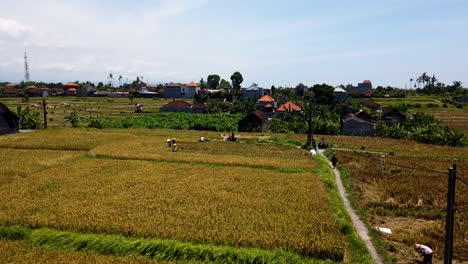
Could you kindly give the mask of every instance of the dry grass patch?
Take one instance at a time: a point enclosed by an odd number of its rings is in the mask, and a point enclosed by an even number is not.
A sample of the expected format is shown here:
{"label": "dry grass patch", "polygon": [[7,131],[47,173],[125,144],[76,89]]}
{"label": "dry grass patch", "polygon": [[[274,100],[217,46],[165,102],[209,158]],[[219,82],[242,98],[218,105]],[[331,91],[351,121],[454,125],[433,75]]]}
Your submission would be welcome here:
{"label": "dry grass patch", "polygon": [[[371,155],[341,151],[336,151],[340,162],[349,169],[349,183],[358,199],[359,206],[369,209],[371,224],[391,227],[394,231],[393,235],[385,238],[389,251],[396,256],[398,262],[414,258],[412,247],[414,243],[423,243],[435,249],[435,258],[442,258],[444,245],[445,219],[447,184],[447,174],[441,174],[409,169],[386,165],[384,174],[381,173],[381,163],[370,158],[379,159],[379,155]],[[468,248],[468,224],[466,220],[468,216],[468,193],[465,186],[458,181],[456,196],[457,210],[455,216],[454,241],[454,259],[461,261],[468,261],[468,255],[465,249]],[[386,156],[385,161],[389,163],[393,163],[416,168],[427,168],[431,170],[445,172],[451,164],[450,160],[431,158],[399,157]],[[458,169],[459,175],[467,175],[468,161],[458,161]]]}
{"label": "dry grass patch", "polygon": [[233,168],[138,161],[98,160],[81,160],[68,166],[66,170],[55,168],[13,181],[0,190],[0,198],[7,202],[0,204],[0,224],[33,227],[47,227],[85,232],[122,234],[132,236],[155,237],[226,245],[289,249],[307,256],[341,258],[344,251],[343,237],[335,220],[325,188],[319,177],[309,173],[282,173],[268,170],[248,168]]}

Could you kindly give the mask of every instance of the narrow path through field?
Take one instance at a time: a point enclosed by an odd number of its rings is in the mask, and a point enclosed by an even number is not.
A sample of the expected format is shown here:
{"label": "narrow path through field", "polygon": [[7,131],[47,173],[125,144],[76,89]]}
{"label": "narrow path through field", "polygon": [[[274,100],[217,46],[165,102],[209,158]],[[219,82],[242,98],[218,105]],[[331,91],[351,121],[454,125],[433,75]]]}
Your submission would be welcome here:
{"label": "narrow path through field", "polygon": [[[360,237],[365,243],[373,259],[376,264],[381,264],[383,263],[374,246],[372,243],[371,239],[368,234],[369,232],[367,228],[357,215],[351,205],[347,195],[342,181],[340,172],[336,169],[337,168],[333,169],[335,176],[338,189],[340,195],[342,199],[346,209],[352,220],[353,225],[356,231]],[[319,150],[318,153],[323,157],[328,160],[324,154],[324,150]]]}

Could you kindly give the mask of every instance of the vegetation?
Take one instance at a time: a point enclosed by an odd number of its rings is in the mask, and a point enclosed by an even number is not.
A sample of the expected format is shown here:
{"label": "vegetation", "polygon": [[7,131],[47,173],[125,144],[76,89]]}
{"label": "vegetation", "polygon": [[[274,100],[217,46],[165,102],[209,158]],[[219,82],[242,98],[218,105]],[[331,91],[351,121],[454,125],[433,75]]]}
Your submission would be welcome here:
{"label": "vegetation", "polygon": [[[172,260],[185,258],[196,260],[209,256],[227,254],[233,259],[254,257],[269,263],[271,257],[283,263],[281,255],[295,263],[300,259],[313,263],[315,258],[341,261],[354,250],[345,237],[350,229],[344,229],[341,220],[336,220],[336,207],[332,205],[323,180],[314,173],[309,173],[317,167],[304,150],[281,146],[249,144],[241,138],[246,134],[239,134],[239,142],[222,142],[219,133],[203,132],[208,142],[196,143],[201,132],[166,130],[123,130],[65,129],[35,132],[31,134],[11,135],[0,138],[0,147],[14,154],[7,160],[8,166],[0,168],[0,196],[5,202],[0,207],[0,225],[5,227],[22,226],[29,230],[47,227],[55,230],[32,230],[31,234],[22,231],[8,232],[11,240],[23,236],[36,245],[69,250],[89,250],[103,253],[96,248],[112,248],[133,251],[131,244],[108,238],[105,234],[130,237],[131,242],[138,238],[156,238],[154,248],[161,248],[167,239],[175,240],[167,250],[158,251]],[[176,136],[180,151],[174,153],[168,148],[164,140]],[[19,174],[17,167],[31,167],[29,173]],[[54,151],[53,149],[87,150],[86,158],[83,151]],[[47,159],[51,154],[65,157]],[[78,233],[58,232],[58,230],[79,232]],[[101,245],[107,241],[118,244]],[[237,247],[257,248],[264,249],[243,249]],[[72,133],[74,141],[67,140]],[[26,165],[23,160],[30,160]]]}
{"label": "vegetation", "polygon": [[[422,243],[434,249],[436,259],[442,259],[444,244],[444,233],[446,198],[447,186],[446,173],[438,173],[430,172],[426,170],[444,172],[452,162],[444,158],[442,153],[437,153],[443,157],[426,158],[417,157],[385,156],[385,164],[382,168],[380,155],[335,150],[340,161],[340,170],[344,171],[345,181],[354,196],[354,204],[367,218],[372,226],[382,226],[390,228],[393,232],[392,236],[381,236],[385,243],[385,248],[398,261],[415,261],[416,257],[412,248],[413,243]],[[457,200],[459,205],[456,216],[454,247],[454,259],[462,262],[468,259],[466,252],[466,236],[468,232],[468,226],[464,220],[468,215],[468,211],[462,206],[468,199],[465,185],[459,184],[457,188]],[[464,159],[458,162],[458,169],[460,173],[466,171],[468,164]],[[401,167],[392,165],[398,163]]]}
{"label": "vegetation", "polygon": [[20,129],[36,129],[41,127],[43,121],[42,121],[40,113],[31,111],[28,107],[24,108],[22,106],[18,106],[17,109],[16,113],[18,117],[18,121]]}
{"label": "vegetation", "polygon": [[[304,258],[296,254],[280,250],[270,251],[252,248],[237,248],[225,246],[203,245],[199,245],[191,243],[170,240],[138,238],[138,239],[114,235],[83,234],[70,232],[63,232],[45,228],[33,230],[23,229],[23,239],[26,239],[30,244],[51,250],[80,251],[88,253],[98,253],[102,255],[121,257],[132,257],[130,258],[115,258],[116,261],[126,261],[131,262],[141,261],[145,263],[150,261],[142,257],[145,257],[165,262],[175,260],[179,262],[190,263],[197,261],[203,262],[222,263],[333,263],[333,261],[327,261]],[[10,232],[17,232],[18,228],[10,228],[0,227],[0,239],[5,232],[8,238],[11,238]],[[81,256],[78,254],[72,254],[70,252],[68,257]],[[105,256],[99,258],[106,260]],[[112,259],[110,256],[106,259]],[[36,252],[40,251],[35,249]]]}
{"label": "vegetation", "polygon": [[414,140],[418,142],[441,145],[456,146],[464,146],[468,141],[468,136],[461,132],[459,132],[444,125],[439,121],[435,119],[431,116],[419,113],[412,116],[405,121],[400,123],[388,124],[382,123],[379,132],[382,136],[401,139],[407,139]]}
{"label": "vegetation", "polygon": [[141,257],[138,258],[134,257],[118,257],[98,255],[98,254],[87,252],[77,252],[53,251],[41,248],[33,247],[29,244],[23,241],[17,241],[1,240],[0,238],[0,261],[3,263],[21,263],[25,264],[48,263],[68,263],[73,264],[86,263],[109,264],[118,263],[116,264],[157,263],[174,263],[172,262],[156,261]]}
{"label": "vegetation", "polygon": [[209,114],[201,115],[185,113],[161,113],[159,114],[155,114],[129,117],[122,119],[110,120],[103,125],[107,128],[157,128],[189,130],[198,130],[221,131],[219,132],[228,131],[237,131],[237,124],[241,117],[240,115],[214,114]]}

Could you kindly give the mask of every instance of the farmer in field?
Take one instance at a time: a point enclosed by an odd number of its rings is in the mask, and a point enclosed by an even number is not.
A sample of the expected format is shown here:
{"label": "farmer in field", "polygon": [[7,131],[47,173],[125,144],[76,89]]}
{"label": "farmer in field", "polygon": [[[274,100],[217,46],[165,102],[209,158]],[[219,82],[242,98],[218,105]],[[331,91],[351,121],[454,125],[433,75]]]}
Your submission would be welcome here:
{"label": "farmer in field", "polygon": [[176,138],[173,138],[171,142],[172,142],[172,145],[175,145],[176,143]]}
{"label": "farmer in field", "polygon": [[318,144],[318,148],[320,149],[324,149],[328,148],[328,144],[326,143],[324,138],[322,138],[320,143]]}
{"label": "farmer in field", "polygon": [[333,169],[335,169],[336,165],[338,160],[336,156],[336,154],[334,151],[332,158],[331,158]]}
{"label": "farmer in field", "polygon": [[177,152],[178,148],[177,144],[175,142],[172,147],[172,150],[173,152]]}
{"label": "farmer in field", "polygon": [[315,138],[313,138],[312,141],[312,146],[314,150],[317,150],[317,146]]}
{"label": "farmer in field", "polygon": [[205,142],[205,137],[203,136],[201,136],[199,140],[199,142]]}
{"label": "farmer in field", "polygon": [[415,244],[415,250],[423,256],[424,256],[423,263],[424,264],[432,264],[432,256],[433,250],[429,247],[425,245],[419,244]]}
{"label": "farmer in field", "polygon": [[172,148],[172,141],[169,139],[166,140],[166,141],[168,145],[168,147]]}

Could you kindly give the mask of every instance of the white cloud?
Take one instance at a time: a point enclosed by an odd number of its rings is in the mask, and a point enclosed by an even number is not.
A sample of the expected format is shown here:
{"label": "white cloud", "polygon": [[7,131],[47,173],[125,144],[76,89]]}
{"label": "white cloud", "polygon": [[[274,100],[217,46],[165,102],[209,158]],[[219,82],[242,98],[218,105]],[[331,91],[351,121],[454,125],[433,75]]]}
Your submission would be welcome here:
{"label": "white cloud", "polygon": [[7,34],[12,37],[18,37],[23,34],[26,33],[32,32],[32,27],[25,25],[20,22],[16,20],[3,18],[0,17],[0,32],[3,32]]}

